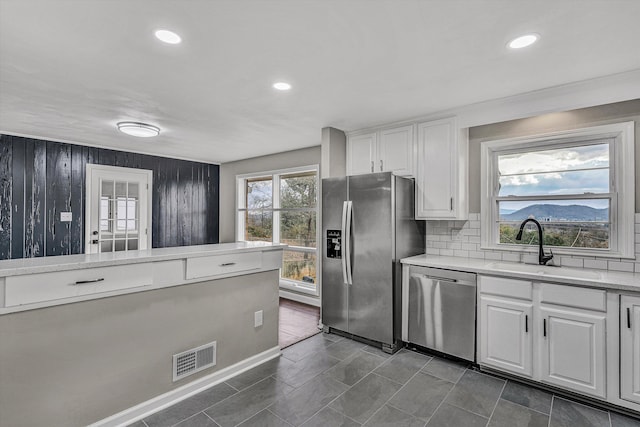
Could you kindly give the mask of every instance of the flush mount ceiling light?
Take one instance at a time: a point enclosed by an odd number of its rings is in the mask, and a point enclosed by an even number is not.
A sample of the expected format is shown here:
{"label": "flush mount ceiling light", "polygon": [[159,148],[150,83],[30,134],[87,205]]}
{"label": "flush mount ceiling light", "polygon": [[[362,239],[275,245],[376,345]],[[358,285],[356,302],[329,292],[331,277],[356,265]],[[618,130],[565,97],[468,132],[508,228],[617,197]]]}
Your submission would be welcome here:
{"label": "flush mount ceiling light", "polygon": [[277,82],[273,84],[273,88],[274,88],[281,91],[286,91],[291,89],[291,85],[289,83],[283,82]]}
{"label": "flush mount ceiling light", "polygon": [[161,41],[170,44],[179,44],[181,41],[181,37],[177,34],[171,31],[163,29],[162,29],[155,31],[155,36]]}
{"label": "flush mount ceiling light", "polygon": [[531,45],[539,39],[539,35],[534,33],[526,34],[527,35],[520,36],[512,40],[508,43],[508,47],[512,49],[518,49],[526,47]]}
{"label": "flush mount ceiling light", "polygon": [[161,129],[153,125],[137,122],[119,122],[117,124],[118,130],[126,134],[137,137],[153,137],[159,135]]}

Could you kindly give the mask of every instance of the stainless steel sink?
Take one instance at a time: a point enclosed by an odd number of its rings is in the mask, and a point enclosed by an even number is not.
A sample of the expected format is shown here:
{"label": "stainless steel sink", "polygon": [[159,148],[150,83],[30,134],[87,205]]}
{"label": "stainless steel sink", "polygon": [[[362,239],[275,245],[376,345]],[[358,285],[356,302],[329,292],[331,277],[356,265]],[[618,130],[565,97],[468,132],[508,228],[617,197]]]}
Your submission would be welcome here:
{"label": "stainless steel sink", "polygon": [[568,278],[581,279],[598,280],[602,278],[601,272],[564,267],[552,266],[547,266],[531,264],[504,262],[495,262],[488,265],[492,269],[509,272],[520,273],[526,273],[539,275],[551,278]]}

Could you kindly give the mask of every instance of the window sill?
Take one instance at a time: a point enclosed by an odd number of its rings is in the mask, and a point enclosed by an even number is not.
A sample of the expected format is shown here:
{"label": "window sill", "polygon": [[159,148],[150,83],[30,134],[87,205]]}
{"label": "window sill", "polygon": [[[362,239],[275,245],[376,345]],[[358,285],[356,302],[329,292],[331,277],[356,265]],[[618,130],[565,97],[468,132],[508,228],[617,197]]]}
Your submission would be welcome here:
{"label": "window sill", "polygon": [[316,283],[313,284],[313,287],[309,286],[305,286],[305,284],[290,280],[280,279],[280,288],[284,290],[289,290],[309,295],[316,297],[319,295],[318,290],[318,284]]}

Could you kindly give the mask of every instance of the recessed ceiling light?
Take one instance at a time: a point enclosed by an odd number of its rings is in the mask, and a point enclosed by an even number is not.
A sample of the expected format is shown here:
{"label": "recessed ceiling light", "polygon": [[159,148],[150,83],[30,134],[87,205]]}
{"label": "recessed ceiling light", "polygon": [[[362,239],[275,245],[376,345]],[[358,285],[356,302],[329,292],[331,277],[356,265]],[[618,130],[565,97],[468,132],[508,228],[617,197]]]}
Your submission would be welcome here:
{"label": "recessed ceiling light", "polygon": [[517,37],[509,42],[508,47],[514,49],[518,49],[526,47],[531,45],[536,42],[539,38],[538,34],[533,33]]}
{"label": "recessed ceiling light", "polygon": [[120,122],[116,124],[120,131],[126,134],[137,137],[153,137],[159,135],[160,131],[160,128],[149,124],[137,122]]}
{"label": "recessed ceiling light", "polygon": [[289,83],[283,82],[277,82],[273,84],[273,86],[274,88],[281,91],[286,91],[291,89],[291,85]]}
{"label": "recessed ceiling light", "polygon": [[166,43],[171,44],[179,44],[181,41],[181,37],[177,34],[173,32],[168,30],[160,29],[155,32],[155,36],[160,40]]}

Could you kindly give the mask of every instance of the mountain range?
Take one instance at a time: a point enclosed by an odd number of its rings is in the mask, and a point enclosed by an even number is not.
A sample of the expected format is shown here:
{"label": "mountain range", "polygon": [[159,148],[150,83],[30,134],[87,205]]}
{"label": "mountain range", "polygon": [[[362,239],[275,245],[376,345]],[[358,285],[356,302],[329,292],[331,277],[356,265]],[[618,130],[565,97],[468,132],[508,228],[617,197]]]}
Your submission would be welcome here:
{"label": "mountain range", "polygon": [[544,204],[536,204],[508,213],[501,209],[500,216],[501,220],[514,221],[523,220],[532,217],[540,221],[553,221],[557,220],[572,221],[608,221],[609,215],[609,208],[598,209],[582,205],[566,205]]}

